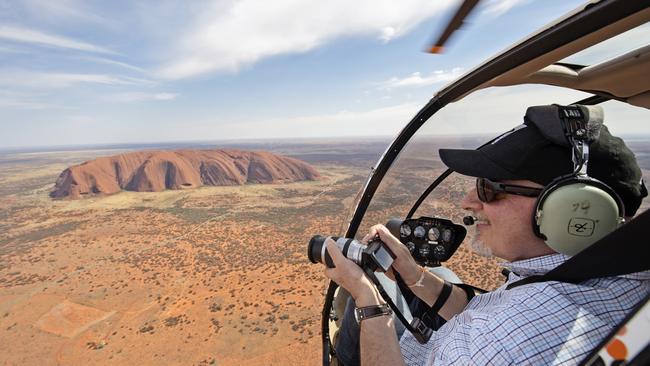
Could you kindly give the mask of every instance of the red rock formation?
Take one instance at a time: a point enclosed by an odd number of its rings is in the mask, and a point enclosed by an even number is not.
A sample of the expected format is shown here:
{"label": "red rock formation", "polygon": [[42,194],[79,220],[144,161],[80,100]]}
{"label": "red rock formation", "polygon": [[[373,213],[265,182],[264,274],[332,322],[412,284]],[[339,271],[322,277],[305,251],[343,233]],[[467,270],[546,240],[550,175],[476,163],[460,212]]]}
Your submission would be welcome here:
{"label": "red rock formation", "polygon": [[169,189],[195,188],[204,185],[240,185],[248,183],[272,183],[314,180],[320,176],[315,169],[303,161],[262,151],[218,150],[180,150],[176,151],[147,151],[135,152],[109,157],[103,157],[65,169],[60,175],[50,196],[56,198],[78,198],[85,195],[117,193],[122,190],[157,192]]}

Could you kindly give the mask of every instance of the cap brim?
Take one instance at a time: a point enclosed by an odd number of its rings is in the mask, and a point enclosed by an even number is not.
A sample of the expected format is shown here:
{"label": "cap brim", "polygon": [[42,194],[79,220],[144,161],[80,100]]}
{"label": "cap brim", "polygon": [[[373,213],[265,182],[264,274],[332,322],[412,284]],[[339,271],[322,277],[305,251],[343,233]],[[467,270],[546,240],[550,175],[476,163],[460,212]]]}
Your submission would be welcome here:
{"label": "cap brim", "polygon": [[496,164],[483,153],[479,150],[455,149],[440,149],[439,152],[440,157],[444,164],[454,171],[467,176],[486,178],[498,180],[513,179],[521,178],[507,170]]}

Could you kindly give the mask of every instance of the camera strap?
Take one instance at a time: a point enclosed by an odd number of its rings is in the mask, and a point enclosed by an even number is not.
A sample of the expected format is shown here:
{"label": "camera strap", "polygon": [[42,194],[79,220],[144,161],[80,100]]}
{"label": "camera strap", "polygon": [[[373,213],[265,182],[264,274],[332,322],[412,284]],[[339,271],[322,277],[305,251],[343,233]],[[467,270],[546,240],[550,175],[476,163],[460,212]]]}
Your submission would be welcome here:
{"label": "camera strap", "polygon": [[402,323],[408,331],[410,331],[419,343],[424,344],[428,342],[433,332],[434,331],[419,318],[414,316],[409,323],[402,313],[385,290],[375,275],[373,271],[367,268],[363,268],[364,272],[369,279],[373,282],[382,297],[392,309],[395,315]]}
{"label": "camera strap", "polygon": [[[415,295],[404,281],[399,273],[395,271],[394,273],[396,281],[402,294],[407,300],[409,304],[411,312],[414,316],[418,316],[426,325],[434,330],[438,330],[447,321],[438,314],[439,306],[434,305],[430,306]],[[454,286],[461,288],[466,294],[468,303],[474,297],[478,294],[482,294],[487,292],[486,290],[464,283],[452,283],[445,280],[445,288],[449,287],[449,292],[451,292],[451,287]],[[438,299],[438,301],[445,301],[439,299],[444,296],[441,294]]]}

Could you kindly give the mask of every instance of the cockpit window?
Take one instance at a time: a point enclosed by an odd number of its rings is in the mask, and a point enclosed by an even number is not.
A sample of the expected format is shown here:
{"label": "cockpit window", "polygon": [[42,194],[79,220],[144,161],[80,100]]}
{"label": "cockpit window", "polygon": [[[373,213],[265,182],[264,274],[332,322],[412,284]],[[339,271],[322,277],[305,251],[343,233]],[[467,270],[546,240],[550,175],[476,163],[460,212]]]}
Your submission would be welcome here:
{"label": "cockpit window", "polygon": [[[493,88],[480,91],[442,109],[423,125],[404,148],[383,179],[368,208],[356,236],[361,239],[373,224],[386,223],[389,218],[404,218],[424,191],[446,168],[438,156],[439,148],[474,148],[520,124],[528,106],[554,103],[567,104],[586,98],[589,94],[573,90],[541,85],[526,85],[501,88]],[[442,182],[430,195],[415,212],[414,218],[424,216],[444,218],[460,224],[466,213],[461,206],[462,199],[473,186],[474,179],[454,173]],[[452,270],[463,267],[462,272],[482,273],[469,280],[474,285],[485,288],[493,288],[503,283],[495,260],[482,258],[470,251],[463,243],[460,248],[448,264]],[[468,236],[474,235],[470,229]]]}
{"label": "cockpit window", "polygon": [[576,53],[560,61],[562,63],[575,64],[585,66],[594,65],[611,59],[641,47],[649,45],[650,35],[650,22],[635,28],[634,28],[579,52]]}

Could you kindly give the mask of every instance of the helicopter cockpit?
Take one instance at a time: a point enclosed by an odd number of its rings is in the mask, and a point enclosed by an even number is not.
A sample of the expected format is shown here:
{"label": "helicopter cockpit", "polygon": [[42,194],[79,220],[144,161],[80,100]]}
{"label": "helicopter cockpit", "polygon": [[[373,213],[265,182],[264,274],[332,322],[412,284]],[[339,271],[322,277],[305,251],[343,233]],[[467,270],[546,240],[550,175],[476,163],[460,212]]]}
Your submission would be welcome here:
{"label": "helicopter cockpit", "polygon": [[[650,62],[650,46],[647,40],[650,33],[650,10],[647,4],[593,1],[571,13],[484,63],[441,90],[408,122],[373,168],[351,207],[349,216],[338,234],[342,237],[361,239],[373,225],[397,218],[408,225],[397,226],[393,231],[407,245],[418,262],[429,267],[441,266],[466,275],[460,280],[478,288],[491,290],[503,283],[496,260],[475,255],[468,246],[476,232],[471,225],[462,225],[467,213],[460,203],[465,194],[475,186],[475,179],[451,171],[443,163],[438,152],[442,148],[474,149],[520,124],[528,106],[558,104],[600,105],[605,113],[604,123],[613,134],[623,137],[636,156],[646,182],[650,182],[650,136],[647,123],[647,114],[650,107],[650,81],[647,72]],[[323,364],[337,361],[333,350],[348,294],[330,283],[322,315],[323,347]],[[445,244],[437,246],[414,245],[413,237]],[[646,199],[636,214],[646,220],[650,201]],[[390,291],[394,304],[404,303],[396,291]],[[464,236],[463,245],[457,240],[460,232]],[[426,262],[426,257],[442,259]],[[648,270],[647,263],[639,269]],[[452,230],[456,226],[464,229]]]}

